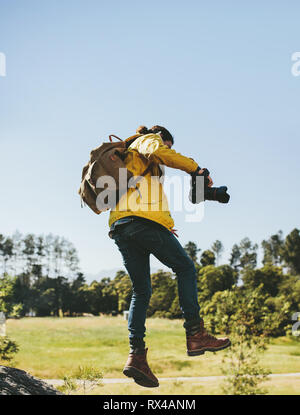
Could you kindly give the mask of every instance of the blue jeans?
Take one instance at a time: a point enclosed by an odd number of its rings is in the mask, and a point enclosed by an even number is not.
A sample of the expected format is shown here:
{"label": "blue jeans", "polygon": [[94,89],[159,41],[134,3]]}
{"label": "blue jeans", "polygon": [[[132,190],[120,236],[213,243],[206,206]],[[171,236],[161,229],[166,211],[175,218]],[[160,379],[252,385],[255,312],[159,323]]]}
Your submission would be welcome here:
{"label": "blue jeans", "polygon": [[132,283],[133,292],[130,305],[128,322],[129,338],[131,341],[135,338],[144,339],[146,329],[145,326],[146,314],[152,292],[150,274],[150,254],[152,254],[162,263],[173,270],[177,277],[179,304],[186,322],[192,322],[200,320],[199,313],[200,308],[198,303],[197,288],[196,270],[193,262],[174,235],[164,227],[152,221],[138,218],[128,223],[122,224],[116,227],[111,234],[123,257],[123,261]]}

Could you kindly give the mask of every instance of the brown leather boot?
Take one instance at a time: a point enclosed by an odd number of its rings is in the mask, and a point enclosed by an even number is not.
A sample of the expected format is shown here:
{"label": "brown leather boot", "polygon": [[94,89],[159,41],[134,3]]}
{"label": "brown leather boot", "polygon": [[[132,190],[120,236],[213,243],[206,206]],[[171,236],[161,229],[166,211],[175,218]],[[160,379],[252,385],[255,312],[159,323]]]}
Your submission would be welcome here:
{"label": "brown leather boot", "polygon": [[204,354],[206,350],[207,351],[215,352],[229,347],[231,343],[229,338],[222,338],[218,339],[208,333],[204,327],[204,323],[202,319],[200,322],[190,328],[186,328],[186,334],[187,352],[188,356],[195,356]]}
{"label": "brown leather boot", "polygon": [[141,353],[135,353],[131,351],[125,366],[123,370],[123,374],[128,377],[132,377],[136,383],[141,386],[148,387],[158,387],[159,385],[158,380],[152,372],[148,365],[146,354],[147,356],[148,347]]}

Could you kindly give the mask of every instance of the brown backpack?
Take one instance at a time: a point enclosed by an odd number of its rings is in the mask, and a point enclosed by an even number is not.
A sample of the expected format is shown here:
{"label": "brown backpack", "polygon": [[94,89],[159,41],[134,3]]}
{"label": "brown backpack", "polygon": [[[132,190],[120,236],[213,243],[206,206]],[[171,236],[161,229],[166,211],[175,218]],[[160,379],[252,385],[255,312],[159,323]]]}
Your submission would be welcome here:
{"label": "brown backpack", "polygon": [[[128,182],[134,175],[127,169],[124,161],[126,156],[127,149],[132,142],[142,134],[137,134],[123,141],[118,137],[114,135],[109,136],[110,142],[106,142],[90,152],[90,160],[84,167],[82,171],[82,181],[78,192],[81,198],[81,202],[83,202],[93,210],[97,214],[110,209],[114,207],[122,195],[128,191]],[[104,187],[97,187],[97,180],[103,176],[111,176],[114,180],[117,187],[111,191],[115,194],[110,197],[106,186]],[[121,168],[126,169],[125,172],[127,176],[123,183],[119,183],[119,169]],[[104,199],[105,205],[101,206],[101,203],[97,202],[97,198],[104,190],[107,194]],[[141,175],[143,176],[151,169],[151,163]],[[115,142],[111,141],[113,136],[114,137],[121,141]],[[135,187],[137,181],[135,181],[131,187]],[[110,199],[116,201],[109,204]]]}

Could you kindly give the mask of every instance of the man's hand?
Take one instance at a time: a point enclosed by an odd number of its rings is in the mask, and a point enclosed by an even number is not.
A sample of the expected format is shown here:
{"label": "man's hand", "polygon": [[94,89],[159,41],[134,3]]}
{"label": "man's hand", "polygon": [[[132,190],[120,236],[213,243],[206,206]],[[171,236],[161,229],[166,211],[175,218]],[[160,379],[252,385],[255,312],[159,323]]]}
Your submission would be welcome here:
{"label": "man's hand", "polygon": [[[209,174],[207,177],[208,181],[209,179],[208,187],[212,187],[213,183],[212,179],[211,178]],[[205,168],[202,169],[197,172],[198,175],[203,175],[203,174],[205,170]]]}

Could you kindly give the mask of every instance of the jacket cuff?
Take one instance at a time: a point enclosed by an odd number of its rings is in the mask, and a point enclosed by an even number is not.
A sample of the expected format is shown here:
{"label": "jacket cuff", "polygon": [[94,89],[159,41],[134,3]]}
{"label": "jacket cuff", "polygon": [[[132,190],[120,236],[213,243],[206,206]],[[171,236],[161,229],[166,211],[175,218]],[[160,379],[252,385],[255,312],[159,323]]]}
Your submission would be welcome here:
{"label": "jacket cuff", "polygon": [[195,175],[199,173],[198,172],[202,169],[201,168],[199,165],[196,170],[190,173],[191,175]]}

